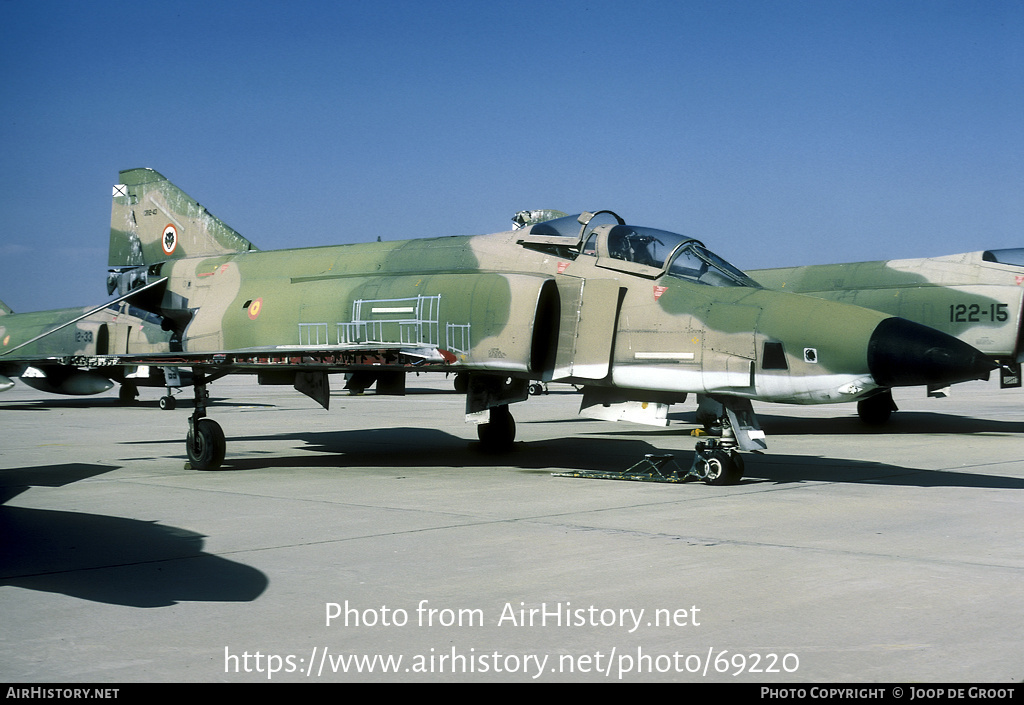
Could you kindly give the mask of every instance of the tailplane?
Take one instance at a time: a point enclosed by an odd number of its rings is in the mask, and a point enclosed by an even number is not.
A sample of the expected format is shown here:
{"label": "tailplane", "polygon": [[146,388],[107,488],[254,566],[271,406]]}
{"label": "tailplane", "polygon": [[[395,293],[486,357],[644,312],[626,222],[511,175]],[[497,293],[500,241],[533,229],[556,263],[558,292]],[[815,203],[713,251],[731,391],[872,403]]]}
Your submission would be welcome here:
{"label": "tailplane", "polygon": [[252,244],[157,172],[146,167],[120,172],[120,183],[114,185],[108,265],[113,268],[139,267],[178,258],[238,253],[256,249]]}

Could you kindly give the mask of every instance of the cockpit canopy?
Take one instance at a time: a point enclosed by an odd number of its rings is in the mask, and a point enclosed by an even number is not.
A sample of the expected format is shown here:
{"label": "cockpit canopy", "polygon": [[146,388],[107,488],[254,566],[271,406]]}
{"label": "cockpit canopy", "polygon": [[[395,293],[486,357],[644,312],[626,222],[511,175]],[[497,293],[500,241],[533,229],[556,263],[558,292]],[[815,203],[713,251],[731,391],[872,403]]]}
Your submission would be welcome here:
{"label": "cockpit canopy", "polygon": [[1012,248],[1006,249],[989,250],[984,252],[982,257],[983,261],[992,262],[1011,265],[1024,266],[1024,248]]}
{"label": "cockpit canopy", "polygon": [[573,260],[581,256],[597,257],[597,266],[653,278],[666,274],[705,285],[760,287],[740,270],[709,250],[698,240],[664,230],[628,225],[612,211],[600,211],[553,219],[530,226],[519,240],[523,246]]}

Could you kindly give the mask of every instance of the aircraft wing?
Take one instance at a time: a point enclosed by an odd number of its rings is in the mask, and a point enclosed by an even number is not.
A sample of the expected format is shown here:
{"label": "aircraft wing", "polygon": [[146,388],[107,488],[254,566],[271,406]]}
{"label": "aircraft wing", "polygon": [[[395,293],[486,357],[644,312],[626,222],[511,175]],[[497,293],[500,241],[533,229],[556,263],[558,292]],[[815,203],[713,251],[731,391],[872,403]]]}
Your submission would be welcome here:
{"label": "aircraft wing", "polygon": [[69,356],[54,361],[64,365],[100,370],[113,367],[137,367],[188,368],[207,382],[232,374],[256,374],[261,384],[290,384],[325,408],[329,408],[329,386],[326,375],[334,373],[362,373],[363,387],[377,382],[377,394],[402,395],[405,389],[405,373],[411,371],[447,372],[462,368],[454,354],[444,349],[427,345],[398,346],[364,343],[344,345],[316,346],[293,345],[251,348],[234,351],[200,352],[159,352],[155,353],[91,356]]}
{"label": "aircraft wing", "polygon": [[458,360],[453,353],[438,347],[426,345],[395,346],[391,344],[362,343],[342,345],[293,345],[257,347],[231,351],[199,352],[168,352],[96,356],[76,356],[60,359],[64,363],[95,367],[148,365],[204,368],[231,373],[258,372],[262,370],[287,369],[316,370],[335,373],[371,368],[430,368],[436,371],[446,371],[457,365]]}

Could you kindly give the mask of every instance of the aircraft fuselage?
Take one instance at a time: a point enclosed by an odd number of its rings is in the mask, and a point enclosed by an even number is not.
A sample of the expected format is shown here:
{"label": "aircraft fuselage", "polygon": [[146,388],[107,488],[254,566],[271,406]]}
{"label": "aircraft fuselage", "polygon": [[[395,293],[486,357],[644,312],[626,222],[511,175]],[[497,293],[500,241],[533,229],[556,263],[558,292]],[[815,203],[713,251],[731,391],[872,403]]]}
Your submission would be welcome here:
{"label": "aircraft fuselage", "polygon": [[[381,344],[434,346],[448,353],[448,369],[501,374],[660,393],[668,399],[695,392],[801,404],[856,400],[884,385],[873,377],[869,350],[876,331],[888,315],[839,303],[749,286],[712,286],[670,274],[664,267],[646,267],[605,255],[565,257],[523,246],[516,231],[490,235],[408,240],[179,259],[165,263],[158,274],[169,277],[160,312],[182,323],[182,351],[193,353],[278,348],[284,353],[301,348]],[[900,385],[912,370],[899,369],[883,384]]]}

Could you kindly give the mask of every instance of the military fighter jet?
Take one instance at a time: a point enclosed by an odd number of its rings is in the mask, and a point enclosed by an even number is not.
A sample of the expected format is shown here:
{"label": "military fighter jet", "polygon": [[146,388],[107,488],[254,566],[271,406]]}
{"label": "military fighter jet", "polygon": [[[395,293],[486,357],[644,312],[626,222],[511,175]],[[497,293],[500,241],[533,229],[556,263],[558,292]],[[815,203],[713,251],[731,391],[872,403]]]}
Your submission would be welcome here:
{"label": "military fighter jet", "polygon": [[119,398],[126,403],[135,400],[140,386],[168,387],[168,393],[161,401],[161,408],[173,408],[174,400],[169,388],[183,386],[176,368],[153,368],[114,364],[96,365],[98,361],[117,362],[110,354],[170,352],[173,332],[162,329],[160,318],[121,301],[94,308],[72,308],[16,314],[0,301],[0,392],[14,387],[11,377],[18,377],[27,385],[43,392],[68,395],[89,395],[102,393],[120,382]]}
{"label": "military fighter jet", "polygon": [[[1024,360],[1024,248],[980,251],[939,257],[807,266],[749,271],[750,276],[764,286],[781,291],[803,293],[830,300],[858,305],[917,322],[946,333],[971,345],[995,360],[1001,368],[1001,388],[1021,387],[1021,364]],[[866,423],[883,424],[896,409],[890,390],[882,389],[858,402],[858,413]],[[929,386],[929,394],[944,397],[947,385],[937,383]]]}
{"label": "military fighter jet", "polygon": [[377,382],[377,394],[402,394],[408,371],[467,373],[466,420],[478,423],[478,436],[484,448],[510,448],[516,432],[509,404],[527,400],[530,381],[560,381],[583,386],[582,409],[606,417],[665,425],[668,406],[698,392],[722,402],[722,437],[699,443],[692,472],[711,485],[738,482],[744,469],[738,450],[761,450],[767,446],[750,404],[753,399],[800,404],[855,400],[892,386],[942,384],[988,376],[994,364],[970,345],[916,323],[859,307],[766,289],[695,240],[669,231],[629,225],[610,210],[578,214],[490,235],[444,237],[262,252],[151,168],[122,171],[113,195],[110,247],[111,281],[129,303],[161,317],[181,348],[172,352],[98,356],[116,364],[190,367],[196,401],[185,443],[189,461],[195,469],[215,469],[223,462],[226,443],[220,426],[207,416],[206,385],[227,374],[256,374],[261,383],[290,383],[326,408],[329,403],[328,374],[345,372]]}

